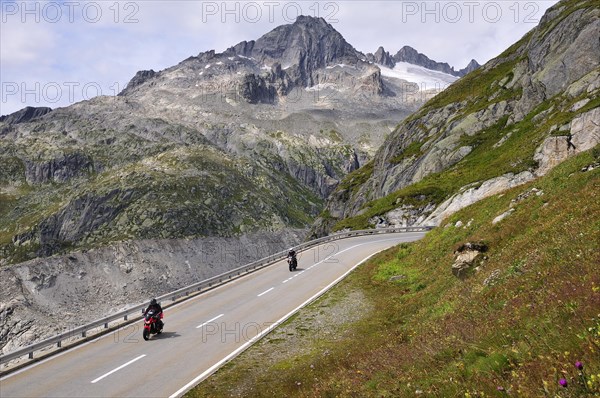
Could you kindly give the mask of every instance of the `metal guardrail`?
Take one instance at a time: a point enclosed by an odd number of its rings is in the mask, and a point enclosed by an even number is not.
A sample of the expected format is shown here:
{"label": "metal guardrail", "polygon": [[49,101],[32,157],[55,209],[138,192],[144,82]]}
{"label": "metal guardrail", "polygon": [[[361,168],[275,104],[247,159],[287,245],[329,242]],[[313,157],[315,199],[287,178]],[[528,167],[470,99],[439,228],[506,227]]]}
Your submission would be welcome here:
{"label": "metal guardrail", "polygon": [[[0,365],[27,354],[31,360],[35,351],[54,345],[60,348],[63,341],[79,336],[84,339],[88,331],[104,326],[104,329],[109,329],[109,323],[122,319],[127,321],[129,316],[133,315],[136,319],[141,317],[141,310],[146,308],[147,303],[143,303],[68,331],[39,342],[0,356]],[[203,289],[209,289],[265,267],[273,264],[285,258],[287,254],[287,250],[272,255],[254,262],[231,270],[227,272],[174,291],[155,298],[159,301],[173,301],[199,292]],[[424,232],[435,228],[428,226],[422,227],[406,227],[350,231],[334,234],[304,243],[294,247],[298,253],[323,243],[351,237],[359,236],[405,232]]]}

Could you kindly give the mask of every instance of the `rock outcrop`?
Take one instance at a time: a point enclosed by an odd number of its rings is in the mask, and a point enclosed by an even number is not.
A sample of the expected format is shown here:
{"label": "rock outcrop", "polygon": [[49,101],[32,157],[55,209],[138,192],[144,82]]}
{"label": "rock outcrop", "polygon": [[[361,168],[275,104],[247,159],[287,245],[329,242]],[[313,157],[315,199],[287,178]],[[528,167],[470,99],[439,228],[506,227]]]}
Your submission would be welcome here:
{"label": "rock outcrop", "polygon": [[483,199],[533,180],[535,177],[532,172],[526,171],[516,175],[508,174],[484,182],[479,186],[473,187],[469,187],[462,191],[454,195],[439,205],[423,222],[424,225],[438,225],[447,217],[466,207]]}
{"label": "rock outcrop", "polygon": [[133,91],[134,88],[139,86],[148,81],[158,74],[153,70],[143,70],[137,72],[135,76],[131,79],[127,85],[124,90],[119,93],[120,96],[125,95],[129,92]]}
{"label": "rock outcrop", "polygon": [[478,262],[485,256],[483,255],[488,249],[487,245],[482,242],[476,243],[468,242],[461,245],[454,253],[455,257],[455,261],[452,267],[452,273],[459,278],[464,278],[468,275],[470,271],[476,267]]}
{"label": "rock outcrop", "polygon": [[600,143],[600,108],[596,108],[575,118],[571,122],[570,129],[567,136],[555,136],[546,138],[535,153],[534,160],[538,161],[539,167],[536,171],[536,175],[540,176],[544,175],[555,166],[559,164],[569,157],[592,148]]}
{"label": "rock outcrop", "polygon": [[381,65],[391,68],[395,67],[395,61],[391,55],[384,48],[380,46],[377,51],[373,54],[370,53],[366,55],[368,61]]}
{"label": "rock outcrop", "polygon": [[63,183],[77,176],[82,176],[94,173],[97,170],[92,160],[87,155],[77,152],[73,152],[48,161],[36,161],[24,160],[25,168],[25,178],[27,183],[32,184],[41,184],[51,182]]}

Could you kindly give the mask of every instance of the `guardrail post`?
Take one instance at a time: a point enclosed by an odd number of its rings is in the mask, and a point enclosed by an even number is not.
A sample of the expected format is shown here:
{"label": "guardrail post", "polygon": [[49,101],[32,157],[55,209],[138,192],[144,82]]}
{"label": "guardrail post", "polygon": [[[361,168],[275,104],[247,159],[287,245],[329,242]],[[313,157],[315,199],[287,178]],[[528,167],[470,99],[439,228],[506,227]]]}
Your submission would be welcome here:
{"label": "guardrail post", "polygon": [[107,321],[104,325],[105,330],[107,327],[108,329],[108,323]]}
{"label": "guardrail post", "polygon": [[60,339],[57,343],[57,347],[60,348],[61,347],[61,343]]}
{"label": "guardrail post", "polygon": [[29,355],[29,359],[33,359],[33,351],[30,351],[28,357]]}

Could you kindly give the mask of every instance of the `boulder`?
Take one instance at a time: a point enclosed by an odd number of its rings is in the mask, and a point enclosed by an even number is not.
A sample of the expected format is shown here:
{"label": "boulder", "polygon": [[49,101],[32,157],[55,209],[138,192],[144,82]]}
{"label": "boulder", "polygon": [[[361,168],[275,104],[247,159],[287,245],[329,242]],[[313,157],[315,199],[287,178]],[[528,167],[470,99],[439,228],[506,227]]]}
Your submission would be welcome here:
{"label": "boulder", "polygon": [[452,266],[452,272],[456,277],[461,278],[466,277],[475,264],[477,262],[482,258],[482,254],[486,252],[488,248],[486,244],[482,242],[477,243],[467,242],[459,247],[454,253],[456,257],[453,265]]}

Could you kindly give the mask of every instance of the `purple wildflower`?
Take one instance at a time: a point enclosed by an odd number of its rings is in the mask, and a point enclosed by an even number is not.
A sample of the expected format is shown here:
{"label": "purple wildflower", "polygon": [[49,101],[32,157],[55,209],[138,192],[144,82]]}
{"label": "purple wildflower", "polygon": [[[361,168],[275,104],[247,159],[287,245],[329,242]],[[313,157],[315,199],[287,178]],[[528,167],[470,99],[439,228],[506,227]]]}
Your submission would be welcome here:
{"label": "purple wildflower", "polygon": [[575,366],[578,370],[582,370],[583,368],[583,363],[581,361],[577,361],[575,362]]}
{"label": "purple wildflower", "polygon": [[561,378],[559,381],[559,384],[563,387],[567,387],[568,383],[566,379],[565,378]]}
{"label": "purple wildflower", "polygon": [[503,392],[505,391],[504,387],[500,386],[498,386],[497,389],[497,391]]}

